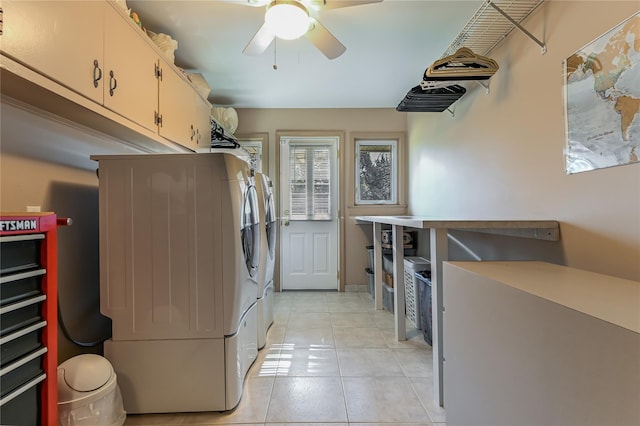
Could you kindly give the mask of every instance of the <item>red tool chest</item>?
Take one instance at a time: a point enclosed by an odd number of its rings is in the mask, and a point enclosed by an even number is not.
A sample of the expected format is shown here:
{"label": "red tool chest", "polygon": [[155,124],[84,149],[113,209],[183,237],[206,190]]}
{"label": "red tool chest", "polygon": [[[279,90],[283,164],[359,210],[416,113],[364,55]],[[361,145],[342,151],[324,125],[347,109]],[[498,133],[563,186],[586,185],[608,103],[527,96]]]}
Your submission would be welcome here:
{"label": "red tool chest", "polygon": [[57,425],[57,253],[57,216],[53,213],[1,213],[0,218],[0,417],[2,424]]}

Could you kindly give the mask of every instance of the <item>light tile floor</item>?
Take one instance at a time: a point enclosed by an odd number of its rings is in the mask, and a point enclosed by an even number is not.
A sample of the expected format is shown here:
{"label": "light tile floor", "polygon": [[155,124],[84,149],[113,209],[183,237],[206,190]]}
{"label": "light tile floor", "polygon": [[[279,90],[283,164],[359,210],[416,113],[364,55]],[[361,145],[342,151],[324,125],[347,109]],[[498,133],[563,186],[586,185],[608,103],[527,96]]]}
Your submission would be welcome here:
{"label": "light tile floor", "polygon": [[408,341],[396,342],[393,324],[393,315],[387,311],[376,311],[369,293],[355,292],[284,292],[274,294],[274,323],[269,330],[266,345],[260,352],[246,379],[241,401],[235,409],[227,412],[186,413],[129,415],[124,425],[211,425],[230,424],[261,425],[330,424],[334,426],[363,424],[445,425],[445,411],[433,402],[432,352],[419,330],[414,330],[408,322]]}

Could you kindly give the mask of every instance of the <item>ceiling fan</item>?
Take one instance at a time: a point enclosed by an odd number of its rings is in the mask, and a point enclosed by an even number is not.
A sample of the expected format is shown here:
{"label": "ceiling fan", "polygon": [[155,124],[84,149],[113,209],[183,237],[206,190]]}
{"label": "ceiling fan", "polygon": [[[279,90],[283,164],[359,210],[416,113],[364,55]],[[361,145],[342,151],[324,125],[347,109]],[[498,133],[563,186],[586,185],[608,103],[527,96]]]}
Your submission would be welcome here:
{"label": "ceiling fan", "polygon": [[327,29],[313,15],[320,11],[380,2],[384,0],[246,0],[250,6],[259,7],[266,6],[265,21],[242,52],[247,55],[257,55],[262,54],[276,37],[287,40],[296,39],[304,35],[329,59],[337,58],[346,51],[346,47]]}

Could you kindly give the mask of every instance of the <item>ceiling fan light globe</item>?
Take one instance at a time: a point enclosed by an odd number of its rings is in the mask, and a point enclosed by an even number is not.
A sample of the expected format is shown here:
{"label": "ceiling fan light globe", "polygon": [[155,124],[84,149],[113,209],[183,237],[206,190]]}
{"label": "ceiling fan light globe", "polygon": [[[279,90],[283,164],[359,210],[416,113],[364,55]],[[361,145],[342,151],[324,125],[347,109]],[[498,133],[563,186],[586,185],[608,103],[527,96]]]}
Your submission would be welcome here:
{"label": "ceiling fan light globe", "polygon": [[269,26],[276,37],[287,40],[291,40],[299,38],[307,32],[309,27],[309,17],[308,12],[305,7],[296,1],[287,2],[285,1],[273,1],[268,8],[265,15],[265,23]]}

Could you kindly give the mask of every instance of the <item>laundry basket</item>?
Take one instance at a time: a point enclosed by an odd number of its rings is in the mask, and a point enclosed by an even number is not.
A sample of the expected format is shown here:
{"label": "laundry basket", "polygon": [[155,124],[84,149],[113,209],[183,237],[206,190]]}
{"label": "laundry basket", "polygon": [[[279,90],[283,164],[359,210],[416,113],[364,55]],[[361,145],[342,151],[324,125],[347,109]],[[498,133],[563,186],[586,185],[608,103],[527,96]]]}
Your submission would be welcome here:
{"label": "laundry basket", "polygon": [[116,379],[116,375],[110,362],[101,356],[92,354],[82,354],[69,359],[58,366],[58,417],[60,426],[122,426],[126,418],[121,395]]}
{"label": "laundry basket", "polygon": [[430,262],[422,257],[404,257],[404,273],[405,295],[405,310],[407,318],[416,329],[421,329],[420,308],[419,288],[415,276],[416,272],[430,270]]}

